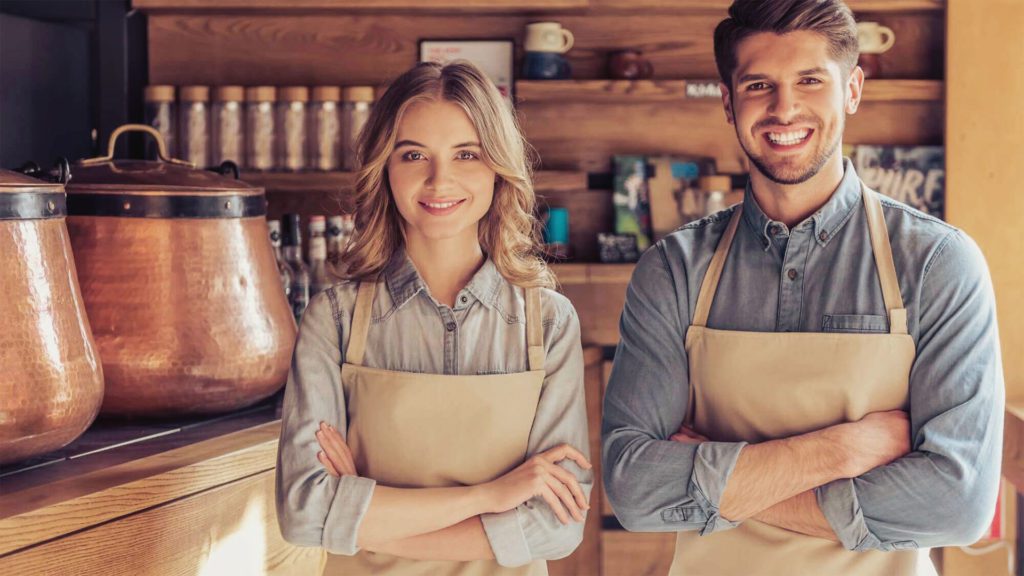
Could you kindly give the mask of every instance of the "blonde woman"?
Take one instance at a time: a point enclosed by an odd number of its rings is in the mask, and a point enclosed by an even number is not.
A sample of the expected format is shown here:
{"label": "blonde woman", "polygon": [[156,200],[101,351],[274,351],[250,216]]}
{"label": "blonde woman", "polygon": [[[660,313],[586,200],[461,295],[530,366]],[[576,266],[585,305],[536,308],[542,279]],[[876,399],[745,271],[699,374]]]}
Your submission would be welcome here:
{"label": "blonde woman", "polygon": [[304,314],[285,397],[277,474],[277,513],[283,535],[288,542],[327,549],[326,574],[545,574],[546,560],[568,556],[581,541],[591,485],[578,317],[568,300],[552,290],[553,276],[538,255],[537,226],[527,149],[515,119],[493,84],[471,63],[420,64],[397,79],[379,101],[361,136],[356,191],[357,237],[346,255],[347,279],[314,298]]}

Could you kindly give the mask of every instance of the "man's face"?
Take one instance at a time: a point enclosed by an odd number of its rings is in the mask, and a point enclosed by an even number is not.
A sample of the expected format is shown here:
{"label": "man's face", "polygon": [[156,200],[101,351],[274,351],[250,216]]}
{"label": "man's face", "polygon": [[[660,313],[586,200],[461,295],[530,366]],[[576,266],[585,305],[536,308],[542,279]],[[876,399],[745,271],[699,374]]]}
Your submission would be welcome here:
{"label": "man's face", "polygon": [[802,183],[812,178],[835,156],[840,146],[845,123],[845,114],[856,112],[864,77],[858,67],[849,77],[829,54],[827,40],[823,35],[808,31],[797,31],[782,35],[767,32],[755,34],[742,41],[737,49],[737,67],[733,74],[732,94],[723,84],[723,100],[728,120],[734,125],[741,146],[757,170],[776,183],[789,185]]}

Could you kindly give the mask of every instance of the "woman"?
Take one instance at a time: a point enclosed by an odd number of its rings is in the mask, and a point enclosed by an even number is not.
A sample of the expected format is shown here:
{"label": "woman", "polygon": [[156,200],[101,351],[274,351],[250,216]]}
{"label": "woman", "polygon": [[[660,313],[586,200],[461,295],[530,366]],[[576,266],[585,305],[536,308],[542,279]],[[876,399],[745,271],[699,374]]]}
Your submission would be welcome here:
{"label": "woman", "polygon": [[492,83],[471,63],[446,64],[420,64],[397,79],[378,102],[361,136],[356,194],[357,237],[346,255],[347,279],[314,298],[304,314],[285,397],[277,474],[277,514],[284,538],[297,545],[324,547],[328,552],[325,574],[545,574],[545,560],[566,557],[580,543],[591,484],[578,316],[567,299],[553,291],[553,276],[539,257],[533,193],[525,144],[513,114]]}

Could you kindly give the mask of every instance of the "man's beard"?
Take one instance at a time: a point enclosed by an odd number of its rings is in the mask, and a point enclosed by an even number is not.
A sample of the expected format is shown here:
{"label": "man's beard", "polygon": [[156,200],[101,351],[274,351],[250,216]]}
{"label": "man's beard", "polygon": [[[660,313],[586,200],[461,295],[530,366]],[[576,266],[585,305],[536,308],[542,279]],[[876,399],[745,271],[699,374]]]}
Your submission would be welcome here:
{"label": "man's beard", "polygon": [[841,125],[833,142],[825,144],[812,159],[807,169],[794,176],[782,174],[772,169],[763,159],[752,154],[744,144],[743,139],[739,137],[739,130],[737,126],[737,136],[741,147],[750,161],[763,175],[776,184],[787,185],[794,185],[803,183],[814,177],[835,154],[840,145],[843,126]]}

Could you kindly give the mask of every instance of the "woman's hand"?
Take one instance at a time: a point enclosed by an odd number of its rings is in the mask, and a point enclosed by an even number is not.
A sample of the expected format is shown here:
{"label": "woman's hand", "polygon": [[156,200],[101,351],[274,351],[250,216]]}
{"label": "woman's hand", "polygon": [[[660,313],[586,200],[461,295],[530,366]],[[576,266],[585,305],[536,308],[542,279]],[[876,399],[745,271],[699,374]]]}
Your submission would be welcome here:
{"label": "woman's hand", "polygon": [[317,455],[318,459],[330,475],[335,477],[346,476],[358,476],[352,454],[347,444],[338,431],[334,427],[322,422],[316,434],[317,439],[322,449]]}
{"label": "woman's hand", "polygon": [[587,510],[590,506],[576,478],[572,473],[557,465],[559,461],[570,459],[585,469],[593,468],[580,451],[567,444],[563,444],[531,457],[518,467],[495,480],[482,485],[485,491],[493,512],[503,512],[514,508],[535,496],[541,496],[551,508],[562,524],[568,524],[572,520],[579,522],[585,520],[580,509]]}
{"label": "woman's hand", "polygon": [[682,443],[697,444],[710,441],[708,438],[700,434],[694,430],[684,425],[683,424],[678,431],[669,438],[670,440]]}

